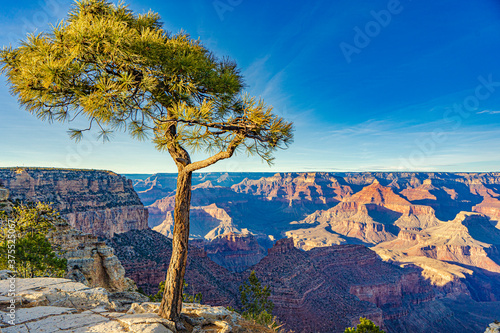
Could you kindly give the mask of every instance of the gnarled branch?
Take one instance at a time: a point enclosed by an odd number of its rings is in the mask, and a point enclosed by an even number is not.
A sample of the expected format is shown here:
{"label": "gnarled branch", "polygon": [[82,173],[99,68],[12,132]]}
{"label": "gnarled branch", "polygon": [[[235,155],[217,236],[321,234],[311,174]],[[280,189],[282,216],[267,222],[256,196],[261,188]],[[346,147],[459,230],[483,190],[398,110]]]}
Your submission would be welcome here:
{"label": "gnarled branch", "polygon": [[192,172],[209,166],[221,160],[229,158],[232,156],[238,146],[244,141],[245,137],[241,134],[237,134],[233,140],[230,143],[225,151],[222,151],[204,160],[198,161],[190,164],[186,166],[185,171]]}

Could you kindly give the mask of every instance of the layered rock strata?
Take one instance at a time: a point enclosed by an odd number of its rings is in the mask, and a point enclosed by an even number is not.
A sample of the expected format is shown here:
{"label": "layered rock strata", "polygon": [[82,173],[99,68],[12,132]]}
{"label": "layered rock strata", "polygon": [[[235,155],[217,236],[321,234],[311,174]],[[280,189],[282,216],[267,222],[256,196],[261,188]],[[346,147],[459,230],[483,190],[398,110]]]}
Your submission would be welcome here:
{"label": "layered rock strata", "polygon": [[12,200],[30,201],[51,203],[56,210],[69,222],[71,226],[81,231],[104,237],[134,229],[147,229],[148,214],[134,190],[131,181],[110,171],[59,169],[25,168],[2,168],[0,172],[0,180],[10,192]]}
{"label": "layered rock strata", "polygon": [[248,233],[239,234],[241,233],[228,232],[211,240],[210,242],[205,242],[203,247],[208,256],[211,260],[233,272],[241,272],[258,263],[261,259],[265,257],[266,251],[259,243],[256,237]]}
{"label": "layered rock strata", "polygon": [[91,287],[100,287],[112,292],[127,291],[132,291],[136,290],[135,282],[129,278],[125,277],[125,271],[120,261],[114,254],[114,250],[103,242],[98,240],[96,236],[73,229],[69,224],[62,222],[55,225],[55,230],[51,231],[48,236],[49,240],[62,256],[67,259],[67,273],[66,277],[82,283]]}
{"label": "layered rock strata", "polygon": [[[292,239],[281,239],[268,251],[268,255],[249,269],[239,273],[231,272],[210,261],[205,251],[194,246],[190,247],[186,279],[190,294],[202,292],[204,302],[214,305],[228,305],[238,307],[238,288],[248,277],[251,270],[255,270],[261,283],[271,287],[271,299],[275,305],[274,314],[291,329],[297,332],[343,332],[346,327],[354,326],[361,315],[369,318],[385,328],[386,332],[428,332],[431,327],[437,327],[436,332],[446,332],[450,330],[475,331],[479,327],[485,327],[500,311],[498,302],[478,303],[469,296],[460,294],[457,290],[433,287],[421,274],[422,269],[413,265],[403,268],[381,261],[375,252],[361,245],[346,245],[316,248],[306,252],[295,248]],[[117,255],[123,263],[128,276],[136,280],[139,286],[151,293],[156,292],[158,283],[164,280],[171,252],[171,240],[158,233],[148,230],[138,230],[115,235],[109,242],[116,250]],[[466,308],[469,314],[463,314],[461,308]]]}

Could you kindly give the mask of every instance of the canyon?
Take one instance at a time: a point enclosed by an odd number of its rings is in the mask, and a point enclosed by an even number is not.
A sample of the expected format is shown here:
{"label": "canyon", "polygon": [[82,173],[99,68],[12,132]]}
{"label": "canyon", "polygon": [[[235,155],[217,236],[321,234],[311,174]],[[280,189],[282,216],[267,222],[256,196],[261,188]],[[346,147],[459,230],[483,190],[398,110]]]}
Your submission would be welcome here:
{"label": "canyon", "polygon": [[[499,253],[500,173],[315,173],[193,173],[190,246],[186,279],[189,294],[202,293],[204,303],[238,307],[238,288],[254,269],[263,284],[271,286],[276,315],[290,328],[298,332],[342,332],[344,327],[355,325],[360,316],[369,317],[388,332],[414,332],[481,331],[500,315],[500,257]],[[100,240],[94,239],[96,246],[113,248],[128,278],[148,294],[156,293],[159,283],[164,280],[170,257],[176,174],[126,175],[130,180],[109,171],[14,168],[0,170],[0,180],[16,199],[53,202],[72,227],[99,236]],[[107,255],[103,249],[100,258]]]}
{"label": "canyon", "polygon": [[[354,173],[314,173],[251,174],[243,180],[241,174],[214,173],[194,174],[191,214],[191,239],[200,246],[215,247],[211,242],[227,233],[242,235],[234,241],[239,243],[244,236],[256,238],[261,248],[268,249],[276,239],[287,237],[292,238],[296,246],[305,250],[338,244],[363,244],[370,247],[375,246],[377,251],[389,257],[389,252],[395,252],[398,243],[403,245],[398,238],[428,230],[439,229],[444,238],[454,236],[453,221],[464,214],[475,213],[466,219],[475,227],[463,229],[464,236],[475,239],[485,232],[484,228],[496,233],[500,209],[500,173],[380,173],[376,172]],[[151,202],[148,206],[150,227],[169,237],[173,229],[173,216],[175,179],[173,174],[157,174],[144,179],[133,179],[140,198],[145,197]],[[498,264],[496,241],[491,237],[485,240],[478,239],[476,247],[487,248],[485,255]],[[166,195],[159,195],[153,203],[152,197],[158,188],[169,188],[170,192]],[[444,258],[433,258],[431,252],[420,251],[418,255],[444,261]],[[462,266],[483,260],[477,258],[458,262]],[[242,270],[249,267],[243,259],[241,268],[234,266],[234,257],[231,264],[233,269]],[[479,256],[481,252],[473,251],[465,256]],[[260,255],[255,250],[256,260]],[[417,257],[411,253],[406,257]],[[434,236],[430,242],[438,239]]]}
{"label": "canyon", "polygon": [[[230,178],[221,173],[206,174],[194,182],[191,213],[193,228],[191,243],[203,251],[203,255],[213,259],[232,273],[236,273],[258,268],[270,255],[264,257],[256,246],[243,252],[236,249],[244,248],[243,238],[249,237],[248,244],[257,242],[261,249],[270,249],[277,239],[290,238],[294,246],[308,253],[338,245],[350,246],[349,244],[368,247],[380,258],[396,267],[416,269],[420,278],[429,283],[434,296],[413,306],[412,310],[403,310],[401,303],[392,307],[395,312],[402,311],[411,317],[420,311],[433,318],[430,303],[442,310],[441,316],[451,316],[459,308],[453,298],[459,299],[470,312],[477,308],[488,313],[498,304],[500,286],[499,263],[500,173],[323,173],[286,173],[261,175],[220,185],[216,181],[219,177]],[[138,196],[149,196],[150,226],[167,236],[171,236],[173,221],[171,214],[174,203],[174,191],[153,201],[147,183],[159,186],[166,175],[152,175],[144,181],[134,180],[135,186],[142,186]],[[381,321],[389,331],[404,331],[403,325],[411,325],[400,314],[388,315],[386,310],[385,319]],[[383,288],[392,288],[391,282],[384,281],[382,291],[377,292],[370,288],[356,287],[351,290],[360,299],[365,295],[372,295],[370,301],[375,304],[379,303],[373,295],[391,293]],[[176,188],[171,181],[170,189]],[[285,319],[292,322],[295,317]]]}
{"label": "canyon", "polygon": [[[473,299],[462,282],[457,281],[454,288],[437,288],[422,275],[422,269],[412,264],[404,268],[381,260],[376,253],[363,245],[338,245],[316,248],[306,251],[296,248],[292,239],[286,238],[277,241],[264,258],[250,268],[241,272],[233,272],[217,264],[208,257],[206,251],[196,246],[191,246],[188,256],[188,264],[185,277],[189,294],[202,293],[204,304],[239,307],[239,287],[248,277],[251,270],[255,271],[260,281],[271,288],[271,299],[275,305],[273,313],[289,328],[297,332],[343,332],[345,327],[355,325],[361,316],[369,318],[389,332],[447,332],[451,331],[470,332],[482,332],[493,319],[500,315],[500,301],[480,302]],[[114,248],[126,271],[126,275],[136,281],[138,286],[148,293],[156,293],[160,282],[164,280],[171,253],[171,240],[152,230],[134,230],[125,233],[116,234],[106,243]]]}
{"label": "canyon", "polygon": [[[76,281],[90,287],[100,287],[112,292],[135,291],[137,288],[134,281],[125,276],[125,271],[120,261],[114,254],[114,249],[106,245],[104,241],[99,241],[97,236],[74,229],[69,224],[64,218],[53,220],[53,229],[48,231],[47,238],[56,252],[61,256],[67,260],[66,278]],[[14,205],[10,199],[10,192],[0,182],[0,210],[9,213],[14,209]]]}

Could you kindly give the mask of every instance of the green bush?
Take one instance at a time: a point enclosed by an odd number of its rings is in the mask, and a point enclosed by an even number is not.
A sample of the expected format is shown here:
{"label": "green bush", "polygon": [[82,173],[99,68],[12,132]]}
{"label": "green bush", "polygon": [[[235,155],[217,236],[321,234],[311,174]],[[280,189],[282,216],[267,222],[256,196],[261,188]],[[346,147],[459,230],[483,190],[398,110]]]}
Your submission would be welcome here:
{"label": "green bush", "polygon": [[13,207],[12,211],[8,213],[2,212],[0,218],[3,222],[0,229],[0,269],[9,269],[17,272],[18,276],[26,278],[38,277],[39,276],[60,277],[64,276],[67,264],[67,260],[58,256],[47,238],[47,233],[54,229],[54,223],[63,221],[58,212],[54,211],[48,204],[40,203],[18,204]]}
{"label": "green bush", "polygon": [[386,333],[383,331],[370,320],[366,318],[361,317],[360,320],[360,324],[358,324],[356,328],[351,328],[353,327],[347,328],[345,329],[344,333]]}

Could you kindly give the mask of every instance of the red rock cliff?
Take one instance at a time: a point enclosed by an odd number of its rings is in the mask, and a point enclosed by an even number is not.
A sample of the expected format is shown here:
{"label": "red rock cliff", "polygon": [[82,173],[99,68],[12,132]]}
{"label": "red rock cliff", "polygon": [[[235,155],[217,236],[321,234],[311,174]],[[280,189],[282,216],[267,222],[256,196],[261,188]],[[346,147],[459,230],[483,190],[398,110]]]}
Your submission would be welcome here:
{"label": "red rock cliff", "polygon": [[78,230],[100,236],[110,237],[114,234],[136,229],[144,229],[148,227],[147,220],[149,215],[134,190],[131,181],[110,171],[59,169],[25,168],[0,169],[0,180],[10,192],[11,199],[52,203],[54,208],[60,212],[63,217],[67,219],[71,226]]}

